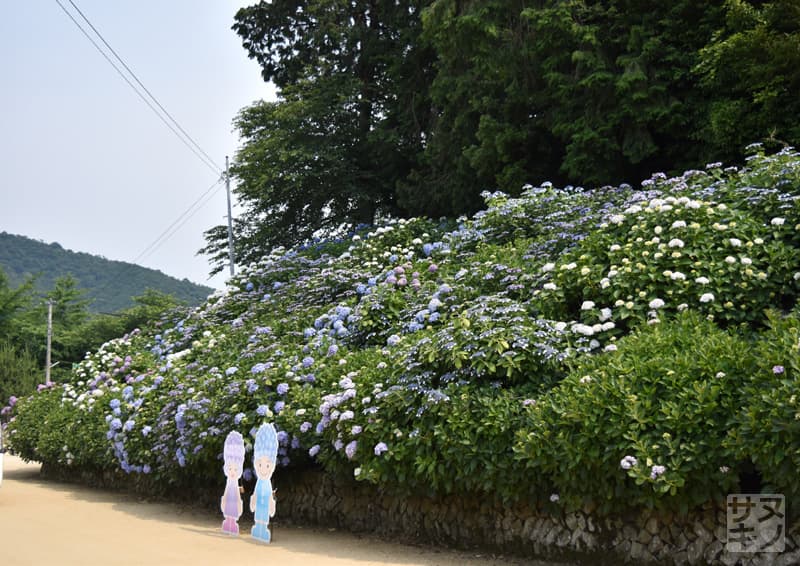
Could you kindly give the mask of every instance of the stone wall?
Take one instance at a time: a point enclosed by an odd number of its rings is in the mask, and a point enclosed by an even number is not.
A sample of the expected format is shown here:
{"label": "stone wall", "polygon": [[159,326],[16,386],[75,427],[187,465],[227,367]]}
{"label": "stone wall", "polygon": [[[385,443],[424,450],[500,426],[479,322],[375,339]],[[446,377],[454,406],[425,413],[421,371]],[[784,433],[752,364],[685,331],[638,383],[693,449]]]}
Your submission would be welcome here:
{"label": "stone wall", "polygon": [[[465,549],[477,549],[508,555],[570,561],[582,564],[715,564],[756,566],[800,564],[800,523],[795,523],[786,538],[786,551],[781,554],[732,554],[725,550],[726,516],[724,507],[711,505],[685,516],[644,511],[639,514],[623,517],[600,517],[590,508],[560,516],[553,516],[529,505],[519,504],[507,506],[476,497],[446,496],[431,498],[419,496],[401,497],[365,483],[328,476],[317,470],[305,471],[278,471],[272,481],[277,491],[277,513],[274,519],[277,528],[283,523],[334,527],[354,532],[374,533],[393,540],[423,542]],[[128,476],[109,471],[90,472],[45,465],[43,475],[102,487],[131,490],[141,494],[159,493],[158,487],[143,476]],[[162,493],[160,497],[190,501],[216,510],[223,480],[218,485],[187,491]],[[247,494],[252,491],[253,485],[245,486]]]}
{"label": "stone wall", "polygon": [[278,488],[276,518],[304,524],[331,526],[357,532],[370,532],[396,539],[421,541],[461,548],[478,548],[511,555],[566,560],[589,564],[656,563],[666,564],[787,565],[800,563],[800,524],[796,524],[786,540],[786,551],[781,554],[733,554],[725,551],[726,515],[724,507],[710,505],[685,517],[646,511],[631,517],[599,518],[590,508],[556,517],[526,505],[507,506],[459,496],[400,498],[363,483],[330,478],[319,472],[305,472],[288,476],[277,475],[272,484]]}

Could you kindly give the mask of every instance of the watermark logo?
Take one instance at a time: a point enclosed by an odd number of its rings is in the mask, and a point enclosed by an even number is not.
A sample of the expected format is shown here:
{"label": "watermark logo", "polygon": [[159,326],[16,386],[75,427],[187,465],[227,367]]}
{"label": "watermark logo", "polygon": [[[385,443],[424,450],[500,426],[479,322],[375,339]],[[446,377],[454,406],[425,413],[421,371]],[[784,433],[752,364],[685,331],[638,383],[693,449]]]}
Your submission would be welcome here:
{"label": "watermark logo", "polygon": [[761,552],[783,552],[785,548],[785,499],[783,494],[728,494],[727,499],[727,535],[726,550],[730,552],[748,553]]}

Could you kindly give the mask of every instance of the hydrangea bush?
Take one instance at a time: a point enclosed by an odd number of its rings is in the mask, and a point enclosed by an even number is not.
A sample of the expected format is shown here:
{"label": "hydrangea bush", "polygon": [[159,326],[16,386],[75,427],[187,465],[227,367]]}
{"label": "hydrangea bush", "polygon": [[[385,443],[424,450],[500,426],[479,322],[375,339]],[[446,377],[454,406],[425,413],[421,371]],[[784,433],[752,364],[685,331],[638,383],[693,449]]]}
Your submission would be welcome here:
{"label": "hydrangea bush", "polygon": [[87,469],[146,475],[162,486],[218,481],[223,439],[231,429],[243,433],[249,451],[259,423],[273,421],[278,432],[280,467],[315,467],[399,491],[490,494],[508,501],[536,501],[555,510],[592,502],[607,512],[645,505],[688,509],[737,488],[742,470],[755,468],[766,484],[789,493],[800,492],[796,395],[798,325],[795,313],[800,275],[798,193],[800,189],[800,157],[791,149],[766,157],[754,146],[754,155],[741,170],[716,164],[672,178],[657,173],[638,189],[628,186],[595,189],[526,187],[518,197],[486,192],[487,210],[456,222],[389,220],[377,227],[359,227],[346,238],[267,252],[197,308],[153,323],[88,354],[66,382],[4,407],[12,449],[25,458]]}

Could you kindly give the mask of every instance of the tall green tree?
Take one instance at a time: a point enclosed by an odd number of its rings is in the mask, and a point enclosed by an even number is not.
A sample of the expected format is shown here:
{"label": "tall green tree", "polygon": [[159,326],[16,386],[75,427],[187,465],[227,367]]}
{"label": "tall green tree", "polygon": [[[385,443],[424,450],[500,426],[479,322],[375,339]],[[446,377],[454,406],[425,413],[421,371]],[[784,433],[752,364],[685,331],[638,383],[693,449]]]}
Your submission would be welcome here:
{"label": "tall green tree", "polygon": [[700,61],[696,69],[701,79],[705,95],[711,100],[708,124],[704,132],[704,140],[723,160],[734,160],[741,156],[742,149],[747,144],[760,141],[775,146],[800,144],[800,21],[800,4],[795,0],[778,0],[771,2],[749,2],[742,0],[730,0],[725,3],[725,23],[713,39],[700,53]]}
{"label": "tall green tree", "polygon": [[[377,215],[402,213],[396,201],[396,184],[407,177],[422,152],[430,114],[427,94],[432,54],[418,39],[421,32],[420,10],[429,2],[418,0],[400,2],[323,0],[288,1],[275,0],[239,10],[234,26],[250,56],[260,63],[264,80],[273,81],[279,89],[278,102],[260,102],[242,111],[235,122],[244,142],[231,170],[237,182],[236,193],[247,210],[236,227],[239,256],[246,260],[253,257],[252,250],[280,244],[298,243],[318,231],[329,232],[345,224],[372,223]],[[226,234],[221,226],[206,232],[208,246],[202,251],[213,256],[220,271]]]}
{"label": "tall green tree", "polygon": [[721,22],[721,0],[698,3],[688,0],[665,3],[652,0],[559,1],[501,0],[466,2],[437,0],[425,15],[425,31],[440,56],[431,96],[440,113],[429,144],[432,178],[443,178],[448,170],[457,174],[457,183],[473,193],[490,187],[516,193],[523,182],[554,181],[592,186],[638,180],[657,170],[673,170],[696,164],[702,153],[697,133],[706,113],[706,104],[691,70],[698,60],[698,51],[709,41]]}
{"label": "tall green tree", "polygon": [[15,335],[18,330],[15,326],[15,321],[19,316],[30,304],[32,300],[34,281],[31,277],[23,283],[15,288],[11,287],[9,280],[2,268],[0,268],[0,338],[9,338]]}
{"label": "tall green tree", "polygon": [[52,342],[52,361],[77,361],[86,352],[81,347],[83,338],[78,330],[89,318],[88,305],[90,301],[84,298],[85,290],[79,288],[76,279],[70,275],[56,278],[53,288],[44,295],[43,299],[36,302],[18,320],[17,344],[35,355],[43,367],[46,355],[46,345],[48,301],[53,302],[52,323],[53,327]]}
{"label": "tall green tree", "polygon": [[0,338],[0,406],[5,405],[11,396],[23,396],[33,392],[37,383],[44,381],[44,375],[35,357],[25,349],[18,347],[8,339]]}

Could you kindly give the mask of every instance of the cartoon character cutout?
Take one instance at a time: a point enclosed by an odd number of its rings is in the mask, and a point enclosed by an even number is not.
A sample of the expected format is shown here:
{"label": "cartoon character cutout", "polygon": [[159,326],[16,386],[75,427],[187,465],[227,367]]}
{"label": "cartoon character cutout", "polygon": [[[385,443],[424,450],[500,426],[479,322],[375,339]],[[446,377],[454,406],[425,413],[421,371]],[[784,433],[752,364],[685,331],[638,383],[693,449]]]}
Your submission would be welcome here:
{"label": "cartoon character cutout", "polygon": [[239,534],[238,520],[243,511],[243,503],[240,493],[239,480],[243,472],[245,450],[243,436],[234,430],[228,434],[225,441],[223,451],[224,463],[223,470],[227,478],[225,490],[221,500],[221,510],[225,518],[222,524],[223,533],[235,536]]}
{"label": "cartoon character cutout", "polygon": [[268,527],[270,517],[274,517],[276,505],[271,482],[271,478],[276,466],[278,443],[277,434],[272,424],[262,424],[257,431],[254,448],[254,468],[257,478],[255,490],[250,500],[250,509],[254,514],[255,523],[252,529],[252,537],[269,544],[271,537]]}

